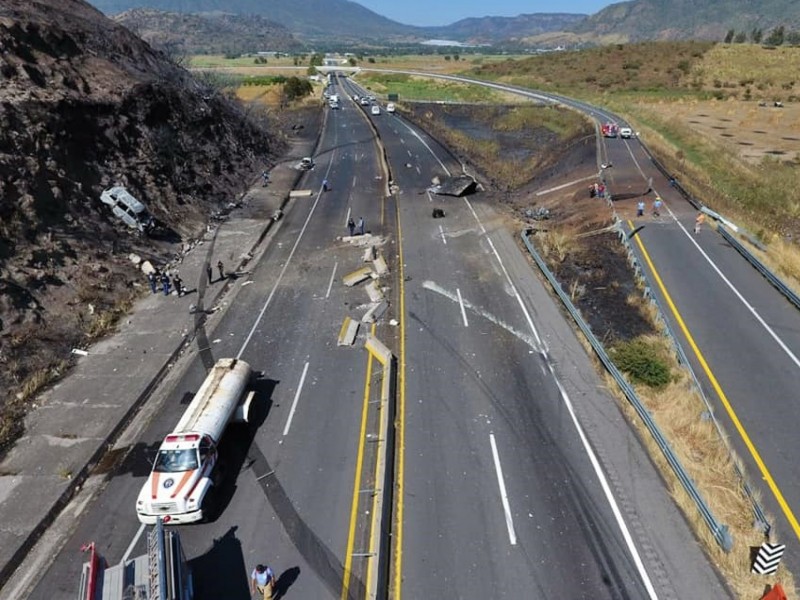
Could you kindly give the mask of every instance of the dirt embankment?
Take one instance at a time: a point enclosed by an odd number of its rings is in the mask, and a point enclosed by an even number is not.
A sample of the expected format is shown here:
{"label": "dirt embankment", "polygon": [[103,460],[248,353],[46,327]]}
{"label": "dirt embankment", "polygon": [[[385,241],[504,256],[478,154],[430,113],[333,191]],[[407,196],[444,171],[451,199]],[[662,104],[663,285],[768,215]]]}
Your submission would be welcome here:
{"label": "dirt embankment", "polygon": [[[263,118],[247,112],[221,92],[196,81],[126,29],[113,23],[82,0],[6,0],[0,8],[0,389],[0,433],[17,428],[26,397],[64,371],[71,347],[85,345],[92,336],[100,335],[141,290],[135,283],[146,283],[127,258],[131,251],[153,260],[180,249],[180,243],[202,233],[209,218],[237,196],[260,170],[270,164],[283,143]],[[159,224],[157,239],[141,236],[120,223],[98,199],[103,189],[120,183],[147,206]]]}

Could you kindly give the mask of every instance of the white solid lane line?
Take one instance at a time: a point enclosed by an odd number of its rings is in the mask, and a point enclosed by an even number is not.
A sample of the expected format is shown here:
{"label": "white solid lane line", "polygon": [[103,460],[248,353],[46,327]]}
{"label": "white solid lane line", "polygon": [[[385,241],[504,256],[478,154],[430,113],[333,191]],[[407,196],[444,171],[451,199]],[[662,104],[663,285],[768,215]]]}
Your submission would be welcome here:
{"label": "white solid lane line", "polygon": [[133,539],[126,550],[121,560],[121,564],[123,564],[127,561],[131,554],[136,544],[143,533],[146,527],[144,523],[142,523],[136,533]]}
{"label": "white solid lane line", "polygon": [[445,245],[447,244],[447,242],[443,229],[441,225],[439,225],[439,229],[442,240]]}
{"label": "white solid lane line", "polygon": [[795,365],[800,368],[800,360],[775,331],[767,323],[761,316],[752,304],[750,304],[733,284],[722,272],[717,266],[708,254],[704,251],[695,238],[684,226],[677,218],[673,212],[667,207],[668,211],[679,227],[708,263],[711,267],[746,308]]}
{"label": "white solid lane line", "polygon": [[492,251],[502,270],[510,287],[520,306],[539,347],[545,349],[541,339],[531,317],[504,264],[489,235],[470,202],[465,197],[464,200],[474,217],[492,250]]}
{"label": "white solid lane line", "polygon": [[349,221],[349,219],[351,215],[351,207],[348,207],[347,213],[344,221],[345,227],[346,227]]}
{"label": "white solid lane line", "polygon": [[334,265],[329,283],[325,297],[327,299],[328,299],[330,295],[338,266],[338,260]]}
{"label": "white solid lane line", "polygon": [[633,559],[643,583],[651,600],[657,600],[658,597],[633,540],[623,516],[614,497],[609,484],[598,459],[574,411],[572,402],[556,374],[548,356],[546,364],[558,388],[561,398],[569,413],[587,455],[600,483],[605,496],[624,539],[629,552]]}
{"label": "white solid lane line", "polygon": [[468,322],[465,308],[462,296],[459,288],[457,288],[457,295],[464,324],[465,327],[468,327]]}
{"label": "white solid lane line", "polygon": [[[255,320],[251,329],[236,356],[236,359],[241,359],[258,326],[282,281],[283,278],[290,265],[296,251],[320,201],[322,190],[319,190],[300,231],[284,264],[265,302]],[[335,154],[335,150],[323,178],[327,179],[331,171]],[[334,145],[338,140],[338,135],[334,134]]]}
{"label": "white solid lane line", "polygon": [[406,129],[416,138],[417,138],[419,142],[423,144],[423,145],[437,161],[444,170],[447,176],[451,176],[451,173],[441,160],[436,154],[430,147],[415,130],[404,121],[401,120],[401,122]]}
{"label": "white solid lane line", "polygon": [[309,362],[306,362],[303,371],[295,396],[287,420],[285,427],[283,431],[283,436],[287,435],[289,431],[298,403],[299,398],[302,390],[309,366]]}
{"label": "white solid lane line", "polygon": [[502,504],[505,516],[506,525],[508,530],[509,539],[512,546],[515,545],[517,540],[508,498],[498,452],[494,434],[490,432],[490,441],[493,458],[495,466]]}

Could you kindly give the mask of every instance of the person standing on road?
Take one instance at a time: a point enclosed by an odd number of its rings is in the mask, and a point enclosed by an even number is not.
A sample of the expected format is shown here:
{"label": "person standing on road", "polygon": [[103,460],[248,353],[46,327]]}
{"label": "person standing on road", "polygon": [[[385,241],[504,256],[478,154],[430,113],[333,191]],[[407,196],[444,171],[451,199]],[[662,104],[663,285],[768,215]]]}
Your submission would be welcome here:
{"label": "person standing on road", "polygon": [[323,192],[327,192],[329,188],[328,180],[326,179],[324,179],[322,183],[322,186]]}
{"label": "person standing on road", "polygon": [[275,579],[274,574],[270,567],[259,563],[252,572],[250,584],[251,594],[261,594],[264,600],[271,600],[273,596],[273,591]]}
{"label": "person standing on road", "polygon": [[699,212],[696,218],[695,223],[694,232],[695,234],[699,234],[701,227],[705,220],[705,215],[703,212]]}
{"label": "person standing on road", "polygon": [[206,273],[208,281],[208,284],[211,284],[213,281],[213,271],[211,266],[209,262],[206,265]]}
{"label": "person standing on road", "polygon": [[224,267],[223,263],[220,259],[217,264],[217,266],[219,273],[220,280],[223,280],[225,277]]}
{"label": "person standing on road", "polygon": [[348,226],[350,238],[354,236],[355,228],[355,223],[352,217],[351,216],[348,220],[347,226]]}
{"label": "person standing on road", "polygon": [[359,234],[364,236],[365,230],[365,222],[363,217],[360,217],[358,223]]}
{"label": "person standing on road", "polygon": [[165,271],[161,276],[162,289],[165,296],[168,296],[170,292],[170,279],[168,274]]}
{"label": "person standing on road", "polygon": [[637,217],[642,217],[644,214],[645,208],[645,204],[644,200],[640,200],[637,205]]}
{"label": "person standing on road", "polygon": [[175,274],[173,278],[173,284],[179,297],[183,296],[185,291],[183,287],[182,279],[180,278],[179,274]]}
{"label": "person standing on road", "polygon": [[147,275],[148,280],[153,294],[157,294],[157,275],[155,271],[150,271]]}
{"label": "person standing on road", "polygon": [[658,217],[660,216],[660,212],[663,204],[662,199],[658,196],[656,196],[653,206],[653,216]]}

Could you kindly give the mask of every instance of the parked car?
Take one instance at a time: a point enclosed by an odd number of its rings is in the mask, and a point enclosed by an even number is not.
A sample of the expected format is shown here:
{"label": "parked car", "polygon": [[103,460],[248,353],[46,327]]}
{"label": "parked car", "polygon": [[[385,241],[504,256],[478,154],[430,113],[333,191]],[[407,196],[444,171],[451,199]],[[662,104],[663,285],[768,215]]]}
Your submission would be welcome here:
{"label": "parked car", "polygon": [[386,112],[389,113],[395,113],[396,108],[395,104],[390,102],[390,103],[387,104],[386,108]]}
{"label": "parked car", "polygon": [[369,106],[370,102],[368,98],[366,97],[362,97],[360,100],[360,104],[363,106]]}
{"label": "parked car", "polygon": [[379,115],[381,114],[380,109],[381,108],[377,105],[373,105],[371,108],[371,114],[374,115]]}
{"label": "parked car", "polygon": [[620,127],[619,133],[620,137],[625,139],[629,139],[632,137],[633,133],[631,128],[626,127],[622,127],[621,129]]}
{"label": "parked car", "polygon": [[315,164],[311,157],[304,157],[298,165],[298,168],[302,170],[310,170],[314,168]]}

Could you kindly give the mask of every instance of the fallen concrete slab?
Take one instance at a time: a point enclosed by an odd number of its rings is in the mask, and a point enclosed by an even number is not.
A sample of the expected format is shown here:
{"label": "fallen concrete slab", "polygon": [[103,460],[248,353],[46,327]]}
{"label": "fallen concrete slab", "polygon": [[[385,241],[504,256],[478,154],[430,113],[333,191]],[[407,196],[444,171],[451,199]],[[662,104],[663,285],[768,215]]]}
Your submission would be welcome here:
{"label": "fallen concrete slab", "polygon": [[344,320],[339,333],[337,344],[339,346],[349,346],[353,345],[359,329],[360,323],[347,315]]}
{"label": "fallen concrete slab", "polygon": [[388,308],[388,302],[384,300],[384,301],[377,303],[373,303],[362,318],[362,322],[367,323],[374,323],[385,313]]}
{"label": "fallen concrete slab", "polygon": [[344,276],[343,281],[344,285],[351,287],[373,276],[373,272],[371,268],[367,266],[359,269]]}

